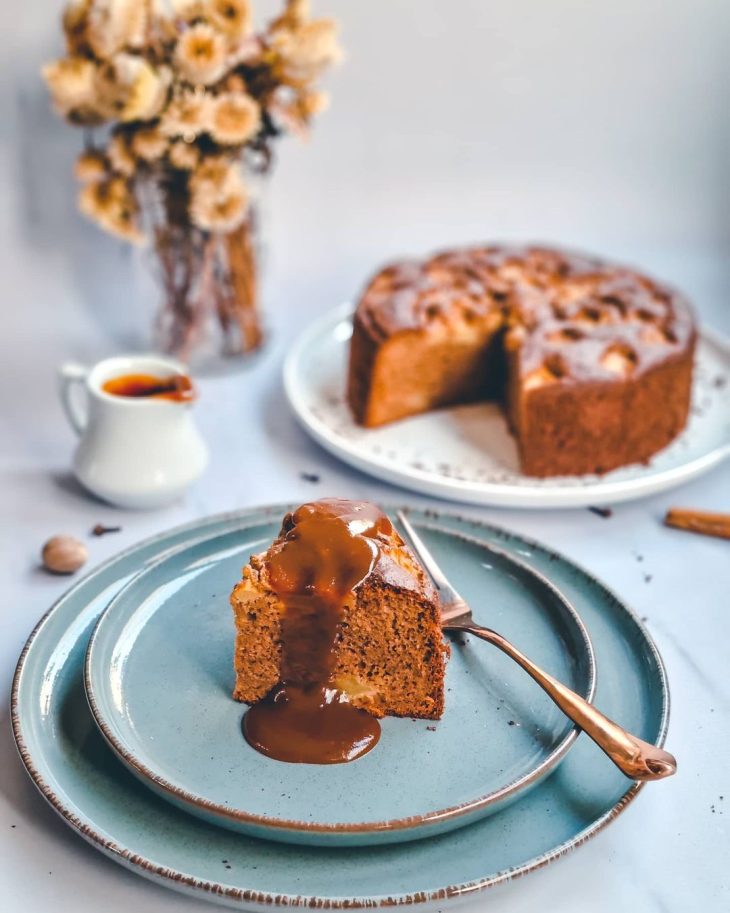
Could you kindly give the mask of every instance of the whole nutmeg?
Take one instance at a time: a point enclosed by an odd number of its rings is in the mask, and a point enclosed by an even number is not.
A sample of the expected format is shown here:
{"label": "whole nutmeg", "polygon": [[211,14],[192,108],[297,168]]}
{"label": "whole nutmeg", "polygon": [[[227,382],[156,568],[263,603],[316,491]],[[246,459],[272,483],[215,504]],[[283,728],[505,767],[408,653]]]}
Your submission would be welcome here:
{"label": "whole nutmeg", "polygon": [[42,550],[42,558],[43,566],[50,572],[58,574],[71,574],[77,571],[88,559],[88,549],[80,540],[68,535],[59,535],[53,537],[46,542]]}

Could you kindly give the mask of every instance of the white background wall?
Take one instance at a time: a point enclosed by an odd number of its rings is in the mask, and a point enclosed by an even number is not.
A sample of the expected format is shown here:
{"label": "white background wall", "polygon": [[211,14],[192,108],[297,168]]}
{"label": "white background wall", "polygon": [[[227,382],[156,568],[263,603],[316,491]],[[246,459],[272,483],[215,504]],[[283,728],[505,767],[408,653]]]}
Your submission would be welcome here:
{"label": "white background wall", "polygon": [[[384,258],[454,243],[495,239],[540,239],[582,247],[638,263],[684,286],[720,327],[730,325],[724,311],[730,243],[730,4],[724,0],[620,0],[608,3],[579,0],[314,0],[314,11],[339,17],[348,60],[328,79],[334,105],[319,121],[308,144],[285,139],[268,198],[267,296],[271,322],[290,324],[356,293],[366,275]],[[0,123],[3,238],[0,253],[6,309],[28,310],[16,332],[39,339],[52,333],[58,353],[87,355],[126,345],[156,300],[144,260],[85,221],[75,210],[72,163],[82,137],[54,117],[37,73],[42,61],[61,52],[58,0],[37,0],[27,4],[2,3],[4,43]]]}

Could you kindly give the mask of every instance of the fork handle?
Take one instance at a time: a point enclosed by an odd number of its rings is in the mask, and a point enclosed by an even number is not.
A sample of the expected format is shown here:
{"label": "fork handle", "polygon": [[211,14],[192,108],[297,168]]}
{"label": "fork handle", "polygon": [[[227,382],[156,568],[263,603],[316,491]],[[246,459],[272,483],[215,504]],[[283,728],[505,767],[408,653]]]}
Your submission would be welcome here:
{"label": "fork handle", "polygon": [[537,666],[501,635],[490,629],[477,625],[456,625],[453,629],[472,634],[494,645],[520,665],[574,723],[592,739],[628,778],[644,781],[657,780],[676,774],[677,764],[673,755],[656,746],[646,742],[631,734],[603,714],[583,698]]}

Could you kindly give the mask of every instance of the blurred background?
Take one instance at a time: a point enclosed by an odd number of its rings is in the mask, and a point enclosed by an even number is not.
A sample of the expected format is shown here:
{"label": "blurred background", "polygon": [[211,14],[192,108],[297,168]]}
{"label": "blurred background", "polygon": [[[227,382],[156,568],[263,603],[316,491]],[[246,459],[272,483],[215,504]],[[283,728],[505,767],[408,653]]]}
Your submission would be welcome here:
{"label": "blurred background", "polygon": [[[266,195],[264,233],[266,243],[265,300],[269,323],[291,326],[357,293],[365,277],[384,259],[452,244],[493,239],[537,239],[584,248],[638,264],[686,288],[718,323],[730,321],[713,300],[726,285],[730,244],[730,119],[728,115],[730,5],[724,0],[615,0],[611,5],[571,0],[409,0],[313,0],[313,13],[338,17],[347,60],[326,79],[333,106],[317,120],[307,143],[291,139],[277,144],[278,163]],[[59,0],[38,0],[22,6],[3,4],[5,50],[2,132],[2,270],[6,311],[19,342],[33,343],[37,352],[84,355],[124,347],[158,302],[145,257],[103,234],[76,211],[72,166],[83,137],[56,118],[38,72],[42,63],[62,53]],[[262,17],[280,5],[258,2],[255,7]]]}

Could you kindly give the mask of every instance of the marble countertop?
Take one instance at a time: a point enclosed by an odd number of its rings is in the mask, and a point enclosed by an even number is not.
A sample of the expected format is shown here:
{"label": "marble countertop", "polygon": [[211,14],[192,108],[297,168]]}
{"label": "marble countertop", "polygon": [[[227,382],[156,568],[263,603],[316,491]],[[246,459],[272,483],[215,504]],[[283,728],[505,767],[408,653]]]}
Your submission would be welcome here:
{"label": "marble countertop", "polygon": [[[668,911],[721,911],[730,905],[727,859],[730,842],[730,691],[727,682],[730,574],[730,543],[665,529],[660,521],[668,505],[730,510],[730,462],[673,492],[616,507],[608,520],[583,509],[546,512],[464,508],[466,512],[545,541],[599,575],[645,619],[666,661],[672,692],[672,713],[668,745],[681,762],[677,778],[650,787],[598,838],[546,869],[469,901],[470,908],[510,913],[540,908],[607,913],[620,909]],[[65,356],[100,354],[112,345],[86,326],[78,309],[59,314],[48,309],[42,329],[26,310],[16,308],[12,330],[0,342],[7,380],[0,386],[3,450],[0,464],[4,608],[0,614],[0,687],[7,696],[17,655],[38,618],[69,584],[38,569],[39,546],[53,533],[69,532],[89,541],[92,567],[120,549],[162,529],[210,513],[267,502],[307,499],[324,494],[429,503],[345,467],[318,448],[296,425],[285,403],[280,381],[281,360],[289,342],[321,308],[313,299],[295,313],[272,310],[273,343],[253,364],[238,374],[204,379],[198,420],[213,452],[208,474],[180,505],[154,512],[124,512],[87,497],[68,472],[73,440],[56,400],[54,368]],[[138,913],[210,909],[205,903],[175,895],[146,882],[102,857],[69,830],[36,792],[17,759],[10,733],[6,698],[0,730],[0,879],[4,909],[88,913],[134,910]],[[700,294],[703,318],[720,331],[729,331],[724,261],[701,259],[674,266],[675,273]],[[90,540],[88,532],[96,522],[122,526],[120,533]],[[292,292],[271,286],[269,295],[279,301]],[[306,481],[302,473],[317,474],[319,482]],[[42,273],[31,281],[43,285]]]}

